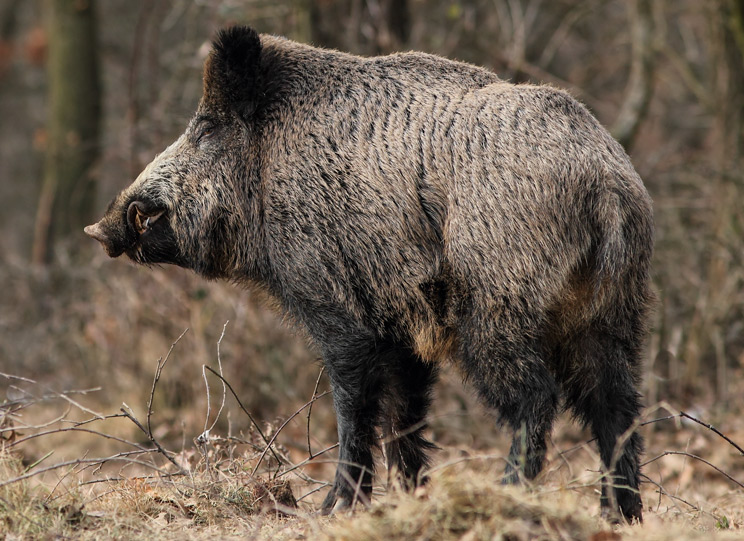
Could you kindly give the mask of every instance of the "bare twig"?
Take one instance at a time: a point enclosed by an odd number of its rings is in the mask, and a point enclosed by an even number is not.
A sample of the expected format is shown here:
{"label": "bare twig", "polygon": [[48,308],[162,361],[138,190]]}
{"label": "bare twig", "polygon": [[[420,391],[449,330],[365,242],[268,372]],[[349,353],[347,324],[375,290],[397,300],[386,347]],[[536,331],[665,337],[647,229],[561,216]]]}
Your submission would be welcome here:
{"label": "bare twig", "polygon": [[339,443],[335,443],[323,449],[317,453],[310,457],[309,457],[287,469],[284,470],[276,476],[278,478],[290,473],[304,466],[318,457],[330,451],[339,447]]}
{"label": "bare twig", "polygon": [[44,473],[71,466],[72,465],[97,465],[109,462],[118,461],[143,466],[154,470],[165,476],[173,475],[162,470],[153,464],[143,461],[130,458],[130,456],[155,452],[156,450],[152,450],[124,452],[102,458],[85,458],[77,459],[61,462],[33,472],[29,472],[12,478],[0,481],[0,488],[6,486],[26,480]]}
{"label": "bare twig", "polygon": [[52,434],[68,432],[82,432],[89,433],[108,439],[116,441],[144,450],[144,449],[140,444],[115,436],[94,430],[76,427],[69,427],[67,428],[61,428],[35,433],[19,439],[11,443],[6,444],[6,448],[10,449],[27,441]]}
{"label": "bare twig", "polygon": [[211,413],[211,404],[209,383],[206,374],[206,365],[202,365],[202,375],[205,383],[207,403],[207,411],[204,426],[204,432],[198,439],[204,439],[207,443],[209,440],[209,434],[216,424],[223,410],[226,399],[226,385],[223,376],[223,371],[221,361],[220,346],[225,334],[226,328],[229,322],[229,319],[223,326],[222,332],[217,344],[217,357],[219,372],[221,377],[222,389],[222,398],[220,407],[211,426],[208,427],[209,420]]}
{"label": "bare twig", "polygon": [[703,458],[685,451],[664,451],[664,452],[649,460],[640,465],[643,467],[665,456],[672,455],[679,455],[691,458],[700,461],[714,469],[735,484],[744,489],[744,484],[743,484],[721,469]]}
{"label": "bare twig", "polygon": [[307,414],[307,441],[308,455],[310,459],[314,456],[311,449],[310,426],[312,407],[312,402],[315,398],[319,387],[320,381],[324,372],[324,366],[321,366],[314,388],[310,406],[308,407]]}
{"label": "bare twig", "polygon": [[36,381],[31,379],[20,376],[13,375],[0,372],[0,377],[5,377],[3,378],[17,380],[27,382],[27,383],[38,384]]}
{"label": "bare twig", "polygon": [[[100,479],[95,479],[79,482],[78,486],[84,486],[112,482],[112,483],[128,481],[134,481],[138,480],[145,481],[151,481],[155,480],[160,481],[163,479],[163,474],[157,475],[146,475],[138,476],[116,477],[108,477]],[[173,477],[186,476],[185,472],[181,472],[177,473],[168,473],[166,477]]]}
{"label": "bare twig", "polygon": [[101,420],[105,420],[117,418],[126,417],[123,413],[115,413],[113,414],[104,415],[103,418],[95,418],[89,419],[82,421],[75,421],[73,424],[74,427],[80,427],[87,424]]}
{"label": "bare twig", "polygon": [[[709,429],[727,441],[741,453],[744,454],[744,450],[738,445],[710,424],[708,424],[700,420],[695,418],[684,412],[680,412],[674,414],[649,420],[642,422],[637,425],[638,428],[663,421],[684,418],[691,420]],[[594,442],[598,438],[592,438],[565,450],[560,451],[560,454],[568,454],[581,448],[590,443]]]}
{"label": "bare twig", "polygon": [[[129,412],[123,407],[119,410],[138,427],[148,438],[152,444],[156,447],[157,451],[176,467],[180,472],[182,469],[181,467],[160,444],[154,437],[151,432],[142,425],[131,412]],[[132,410],[126,404],[123,405]]]}
{"label": "bare twig", "polygon": [[297,410],[282,423],[272,436],[270,440],[267,444],[267,448],[263,451],[252,471],[252,475],[255,475],[266,454],[278,436],[287,424],[304,410],[317,400],[330,393],[330,391],[325,391],[319,395],[315,396]]}
{"label": "bare twig", "polygon": [[[660,483],[658,483],[645,474],[640,474],[640,477],[644,478],[648,482],[656,486],[659,490],[659,494],[666,496],[674,501],[676,500],[685,504],[689,506],[694,510],[698,512],[706,512],[697,506],[677,496],[668,493]],[[712,513],[708,513],[717,518]]]}
{"label": "bare twig", "polygon": [[69,404],[66,411],[62,414],[53,419],[40,424],[32,425],[19,422],[19,419],[14,416],[10,416],[13,420],[13,426],[6,428],[0,430],[0,434],[6,431],[14,432],[14,431],[34,429],[37,430],[62,422],[67,416],[72,408]]}
{"label": "bare twig", "polygon": [[295,499],[298,502],[311,495],[329,486],[331,486],[331,483],[324,483],[324,484],[313,489],[299,497]]}
{"label": "bare twig", "polygon": [[[268,438],[264,434],[260,427],[248,410],[244,406],[236,393],[230,384],[226,379],[211,368],[205,365],[205,368],[221,379],[230,391],[241,409],[248,417],[268,448],[270,447]],[[272,449],[271,451],[278,462],[282,462],[280,458]]]}
{"label": "bare twig", "polygon": [[690,420],[707,428],[722,438],[738,450],[740,454],[744,455],[744,449],[722,433],[711,424],[706,423],[690,415],[683,411],[679,411],[679,416]]}
{"label": "bare twig", "polygon": [[151,427],[152,405],[157,384],[161,376],[162,371],[170,356],[173,350],[183,336],[190,330],[187,327],[176,340],[171,345],[164,359],[160,357],[157,362],[157,366],[148,402],[146,419],[147,429],[146,433],[151,440],[153,439]]}

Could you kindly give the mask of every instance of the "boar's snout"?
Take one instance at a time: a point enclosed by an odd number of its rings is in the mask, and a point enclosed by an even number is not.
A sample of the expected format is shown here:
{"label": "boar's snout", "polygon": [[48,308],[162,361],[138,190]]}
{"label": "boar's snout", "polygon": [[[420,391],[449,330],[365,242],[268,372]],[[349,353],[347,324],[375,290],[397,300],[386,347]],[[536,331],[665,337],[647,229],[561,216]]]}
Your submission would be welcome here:
{"label": "boar's snout", "polygon": [[112,204],[107,212],[99,222],[84,228],[85,234],[100,242],[107,255],[114,258],[126,253],[133,261],[142,264],[168,263],[184,265],[168,215],[168,209],[162,205],[144,198],[128,199],[121,196]]}
{"label": "boar's snout", "polygon": [[120,249],[115,246],[110,234],[106,230],[104,223],[103,225],[104,220],[99,221],[101,222],[86,226],[83,231],[90,237],[100,242],[109,257],[117,257],[123,253],[123,249]]}
{"label": "boar's snout", "polygon": [[117,257],[135,246],[143,239],[149,236],[153,227],[165,213],[164,209],[155,208],[139,200],[134,200],[126,207],[125,220],[121,217],[123,213],[111,211],[97,223],[84,228],[84,232],[92,238],[100,242],[107,254],[111,257]]}

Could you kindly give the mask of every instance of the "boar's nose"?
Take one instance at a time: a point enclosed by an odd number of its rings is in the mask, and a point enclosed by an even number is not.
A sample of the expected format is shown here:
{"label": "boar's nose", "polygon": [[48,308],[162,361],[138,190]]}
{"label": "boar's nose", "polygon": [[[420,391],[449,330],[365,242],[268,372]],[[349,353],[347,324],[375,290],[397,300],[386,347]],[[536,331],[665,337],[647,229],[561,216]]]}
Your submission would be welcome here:
{"label": "boar's nose", "polygon": [[115,257],[120,254],[115,254],[111,240],[99,222],[95,224],[84,227],[84,232],[90,237],[100,242],[108,255],[112,257]]}
{"label": "boar's nose", "polygon": [[86,226],[83,231],[90,237],[100,242],[105,245],[108,240],[101,227],[99,222],[95,224]]}

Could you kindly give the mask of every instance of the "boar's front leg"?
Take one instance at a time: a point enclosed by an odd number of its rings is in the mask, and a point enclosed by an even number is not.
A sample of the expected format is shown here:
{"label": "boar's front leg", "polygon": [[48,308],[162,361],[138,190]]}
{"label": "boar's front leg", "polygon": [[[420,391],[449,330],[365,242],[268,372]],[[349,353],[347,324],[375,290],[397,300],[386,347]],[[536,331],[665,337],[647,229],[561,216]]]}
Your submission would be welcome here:
{"label": "boar's front leg", "polygon": [[347,338],[332,341],[333,345],[324,352],[325,364],[331,382],[334,405],[336,411],[339,442],[339,461],[333,486],[324,501],[322,507],[324,513],[350,508],[358,502],[367,504],[371,495],[374,466],[372,451],[376,441],[375,428],[379,421],[386,367],[390,360],[390,354],[372,337]]}

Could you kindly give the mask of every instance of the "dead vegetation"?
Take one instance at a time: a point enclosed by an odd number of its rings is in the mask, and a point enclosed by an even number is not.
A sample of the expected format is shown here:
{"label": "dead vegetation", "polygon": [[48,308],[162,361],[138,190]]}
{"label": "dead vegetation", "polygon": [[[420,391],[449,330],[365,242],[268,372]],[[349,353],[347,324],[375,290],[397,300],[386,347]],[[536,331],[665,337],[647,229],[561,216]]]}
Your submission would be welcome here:
{"label": "dead vegetation", "polygon": [[[595,539],[739,539],[744,521],[743,499],[744,452],[736,440],[744,439],[744,420],[720,429],[665,404],[648,410],[640,427],[648,441],[643,484],[645,524],[616,527],[600,518],[596,495],[603,472],[597,471],[599,460],[586,434],[570,423],[561,423],[553,438],[546,469],[534,485],[518,488],[500,485],[506,446],[486,435],[483,442],[467,442],[467,424],[458,426],[461,421],[481,423],[490,419],[470,420],[453,412],[447,381],[442,391],[445,411],[439,408],[432,421],[432,432],[463,430],[449,441],[444,437],[427,485],[409,495],[393,485],[376,487],[372,508],[328,518],[316,514],[323,491],[331,477],[334,445],[313,440],[313,411],[330,408],[321,371],[304,403],[283,420],[268,424],[254,418],[225,376],[221,349],[226,326],[217,344],[215,367],[202,366],[205,405],[201,435],[196,432],[177,449],[154,409],[164,376],[175,368],[184,332],[156,363],[144,407],[122,406],[119,411],[105,414],[94,411],[96,389],[60,392],[26,377],[0,374],[9,396],[0,406],[0,528],[5,540],[47,538],[205,539],[216,536],[220,538],[377,540],[382,539]],[[55,447],[55,441],[77,442],[68,449]],[[114,451],[100,456],[94,454],[106,449]],[[323,408],[312,406],[321,399]],[[200,370],[190,375],[199,379]]]}

